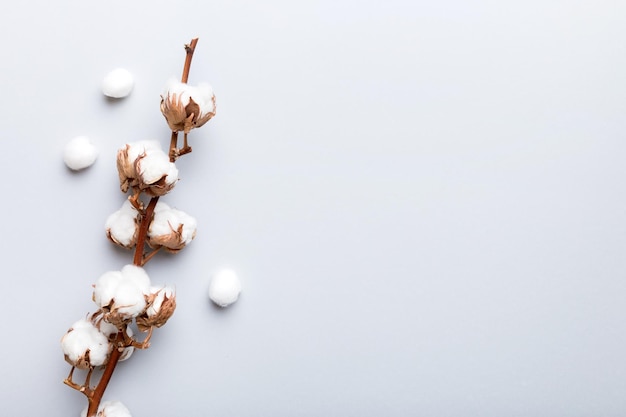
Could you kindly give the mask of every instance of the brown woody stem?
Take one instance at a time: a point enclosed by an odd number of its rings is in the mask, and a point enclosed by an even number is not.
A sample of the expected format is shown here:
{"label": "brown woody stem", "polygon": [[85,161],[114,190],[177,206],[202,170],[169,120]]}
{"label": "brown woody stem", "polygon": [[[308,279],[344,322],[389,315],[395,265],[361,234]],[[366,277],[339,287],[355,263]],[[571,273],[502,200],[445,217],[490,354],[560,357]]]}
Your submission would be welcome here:
{"label": "brown woody stem", "polygon": [[185,45],[186,57],[181,81],[184,83],[188,82],[189,73],[193,56],[198,40],[198,37],[191,40],[190,44]]}
{"label": "brown woody stem", "polygon": [[121,355],[122,349],[120,349],[124,342],[124,331],[119,331],[114,342],[114,347],[109,358],[109,360],[105,367],[103,374],[98,384],[94,390],[87,395],[89,404],[87,414],[88,417],[95,417],[104,393]]}
{"label": "brown woody stem", "polygon": [[143,266],[144,252],[144,248],[146,241],[147,234],[154,212],[155,207],[158,201],[159,197],[153,197],[150,201],[146,209],[141,222],[140,226],[134,255],[133,264],[137,266]]}

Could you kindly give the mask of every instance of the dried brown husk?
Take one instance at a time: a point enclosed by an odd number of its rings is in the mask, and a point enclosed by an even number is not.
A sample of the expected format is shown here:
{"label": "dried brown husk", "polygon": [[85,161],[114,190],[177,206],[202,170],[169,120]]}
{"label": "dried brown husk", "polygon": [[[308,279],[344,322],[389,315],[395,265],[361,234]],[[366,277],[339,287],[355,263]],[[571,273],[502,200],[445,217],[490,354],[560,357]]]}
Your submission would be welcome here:
{"label": "dried brown husk", "polygon": [[[139,330],[143,332],[147,331],[152,327],[160,327],[164,325],[174,313],[176,306],[176,298],[174,293],[169,297],[165,294],[158,313],[152,316],[148,316],[147,310],[153,303],[157,296],[158,292],[145,297],[148,306],[144,312],[136,318],[136,323]],[[163,291],[164,289],[159,290]]]}
{"label": "dried brown husk", "polygon": [[[183,249],[186,245],[182,236],[184,224],[181,224],[175,229],[168,223],[170,227],[171,233],[164,235],[159,235],[155,236],[149,235],[148,238],[148,244],[153,248],[162,247],[168,251],[174,253],[178,252]],[[195,237],[195,231],[194,234],[192,238]]]}

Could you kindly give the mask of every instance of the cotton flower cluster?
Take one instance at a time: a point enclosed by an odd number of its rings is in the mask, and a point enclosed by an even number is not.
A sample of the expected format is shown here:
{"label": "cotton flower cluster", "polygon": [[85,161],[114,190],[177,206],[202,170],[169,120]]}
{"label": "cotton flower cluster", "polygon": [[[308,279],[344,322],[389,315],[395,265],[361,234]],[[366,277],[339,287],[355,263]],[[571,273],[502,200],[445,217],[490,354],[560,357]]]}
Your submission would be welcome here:
{"label": "cotton flower cluster", "polygon": [[169,157],[162,149],[158,141],[140,141],[127,144],[117,152],[117,166],[120,183],[120,187],[123,192],[127,192],[131,188],[143,192],[151,196],[161,196],[172,190],[178,180],[178,171],[174,163],[169,161]]}
{"label": "cotton flower cluster", "polygon": [[[82,412],[83,417],[132,417],[127,408],[118,401],[100,402],[118,362],[130,358],[135,350],[148,348],[154,329],[165,325],[176,309],[176,295],[173,287],[153,285],[143,266],[162,249],[172,252],[179,252],[195,238],[197,225],[195,218],[162,202],[160,198],[170,192],[178,182],[178,170],[174,162],[181,156],[192,152],[187,140],[190,130],[201,127],[215,115],[216,103],[212,88],[206,83],[193,86],[186,84],[192,55],[198,38],[185,46],[186,58],[181,82],[170,80],[161,98],[160,107],[171,131],[169,147],[165,152],[158,141],[141,141],[128,143],[118,150],[116,160],[121,192],[130,194],[121,207],[106,219],[105,227],[107,238],[117,245],[134,250],[132,263],[117,270],[105,272],[93,284],[92,300],[98,308],[94,313],[74,323],[61,340],[61,346],[66,360],[72,367],[64,383],[87,396],[89,407]],[[69,169],[82,169],[95,161],[96,151],[85,138],[79,138],[69,143],[63,157]],[[107,75],[102,82],[102,91],[107,97],[121,98],[131,93],[134,83],[133,76],[128,71],[118,68]],[[86,370],[84,382],[76,382],[74,375],[76,368]],[[228,292],[221,287],[222,297],[233,298],[232,281]],[[184,144],[179,149],[178,136],[180,131],[184,132]],[[145,334],[139,341],[131,329]],[[104,367],[103,372],[93,372],[98,367]]]}
{"label": "cotton flower cluster", "polygon": [[[132,417],[129,410],[119,401],[105,401],[100,404],[96,417]],[[80,416],[83,417],[87,417],[87,407],[82,412]]]}
{"label": "cotton flower cluster", "polygon": [[[150,224],[147,235],[148,243],[152,248],[162,247],[171,252],[177,252],[181,250],[192,241],[196,234],[197,224],[196,219],[183,211],[173,208],[162,202],[158,202],[154,211],[154,216]],[[127,200],[123,203],[122,207],[107,218],[105,228],[107,236],[113,243],[126,248],[131,248],[136,245],[141,213]]]}
{"label": "cotton flower cluster", "polygon": [[[91,369],[107,364],[112,350],[116,348],[114,343],[119,332],[125,332],[128,340],[132,340],[133,332],[129,326],[134,318],[139,329],[144,332],[153,327],[162,327],[173,314],[176,306],[176,297],[173,289],[169,287],[154,287],[143,268],[130,264],[125,266],[119,271],[110,271],[100,276],[94,285],[93,300],[99,308],[96,313],[73,324],[60,342],[67,362],[80,369]],[[134,351],[132,344],[126,344],[121,351],[120,361],[128,359]]]}
{"label": "cotton flower cluster", "polygon": [[143,268],[130,264],[123,267],[121,271],[109,271],[102,275],[94,284],[93,300],[103,313],[104,321],[120,327],[135,318],[142,317],[142,321],[146,328],[153,326],[160,327],[171,317],[175,308],[175,296],[173,290],[168,287],[153,287],[147,274]]}
{"label": "cotton flower cluster", "polygon": [[165,118],[171,130],[176,132],[181,131],[187,133],[194,128],[201,127],[215,115],[216,109],[216,100],[211,86],[206,83],[202,83],[197,86],[191,86],[185,83],[180,82],[175,79],[170,79],[167,84],[165,92],[161,95],[161,111]]}

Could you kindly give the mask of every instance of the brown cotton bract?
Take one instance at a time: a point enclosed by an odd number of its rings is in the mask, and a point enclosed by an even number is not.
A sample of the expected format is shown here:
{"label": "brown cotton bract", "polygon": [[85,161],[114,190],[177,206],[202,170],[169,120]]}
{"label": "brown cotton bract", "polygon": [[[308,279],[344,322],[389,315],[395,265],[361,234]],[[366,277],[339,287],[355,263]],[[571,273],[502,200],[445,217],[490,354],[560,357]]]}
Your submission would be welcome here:
{"label": "brown cotton bract", "polygon": [[176,306],[176,299],[174,294],[170,297],[164,296],[162,303],[157,313],[151,316],[147,315],[147,310],[154,301],[158,293],[155,293],[145,297],[148,304],[148,307],[144,313],[136,318],[136,323],[139,330],[143,332],[147,331],[152,327],[162,327],[174,313]]}

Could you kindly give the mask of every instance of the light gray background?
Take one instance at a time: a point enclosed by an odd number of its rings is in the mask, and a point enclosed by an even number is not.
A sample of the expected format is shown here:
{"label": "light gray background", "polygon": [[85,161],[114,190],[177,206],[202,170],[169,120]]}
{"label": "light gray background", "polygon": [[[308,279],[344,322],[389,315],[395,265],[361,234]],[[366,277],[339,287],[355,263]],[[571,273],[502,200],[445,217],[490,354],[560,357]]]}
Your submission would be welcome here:
{"label": "light gray background", "polygon": [[[103,222],[125,199],[118,189],[114,153],[124,142],[152,138],[168,143],[169,133],[158,109],[159,95],[167,77],[180,75],[184,56],[182,45],[195,36],[201,37],[189,80],[212,82],[218,98],[217,118],[190,136],[195,152],[179,161],[181,181],[165,201],[194,215],[200,223],[197,239],[178,256],[160,256],[146,267],[154,282],[176,285],[179,307],[172,320],[155,334],[152,347],[119,366],[106,397],[123,401],[136,416],[622,416],[626,414],[626,339],[624,333],[626,277],[626,3],[617,1],[347,1],[48,1],[2,2],[0,81],[3,156],[2,263],[0,415],[7,416],[78,416],[86,401],[61,383],[68,372],[58,342],[72,322],[93,310],[90,286],[100,274],[131,262],[131,254],[113,247],[104,237]],[[244,283],[240,301],[224,311],[211,306],[206,295],[211,274],[222,266],[233,266]],[[99,160],[88,171],[75,175],[64,167],[61,154],[66,141],[78,135],[89,135],[101,151]],[[121,65],[136,76],[136,88],[128,99],[110,103],[98,92],[102,76]]]}

